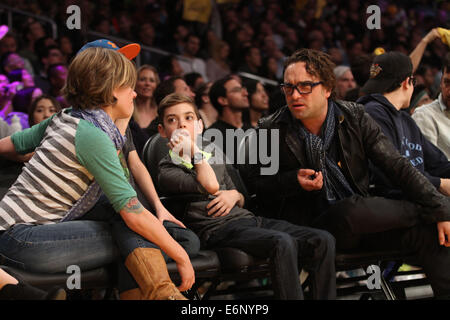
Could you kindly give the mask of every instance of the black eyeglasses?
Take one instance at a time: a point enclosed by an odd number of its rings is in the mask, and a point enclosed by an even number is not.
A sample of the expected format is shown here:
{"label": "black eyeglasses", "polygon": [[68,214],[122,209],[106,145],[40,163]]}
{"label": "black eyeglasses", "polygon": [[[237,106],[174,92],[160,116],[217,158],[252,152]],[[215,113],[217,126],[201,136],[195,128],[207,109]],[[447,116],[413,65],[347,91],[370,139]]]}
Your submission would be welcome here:
{"label": "black eyeglasses", "polygon": [[417,82],[417,78],[413,77],[415,76],[410,76],[412,77],[409,77],[409,82],[411,85],[411,82],[413,86],[415,86]]}
{"label": "black eyeglasses", "polygon": [[313,88],[318,85],[323,83],[322,81],[316,82],[304,81],[306,82],[300,82],[295,85],[288,83],[282,83],[280,86],[283,91],[286,95],[291,95],[294,93],[294,89],[296,89],[299,94],[309,94],[311,93]]}

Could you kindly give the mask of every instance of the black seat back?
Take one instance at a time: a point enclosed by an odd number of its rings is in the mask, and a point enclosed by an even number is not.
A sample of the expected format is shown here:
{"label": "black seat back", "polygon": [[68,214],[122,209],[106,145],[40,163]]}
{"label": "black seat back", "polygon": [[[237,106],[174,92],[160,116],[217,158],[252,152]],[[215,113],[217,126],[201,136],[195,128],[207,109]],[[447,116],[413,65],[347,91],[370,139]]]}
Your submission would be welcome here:
{"label": "black seat back", "polygon": [[150,174],[154,184],[157,191],[159,191],[158,184],[158,166],[161,159],[165,157],[169,151],[168,143],[168,139],[160,136],[160,134],[155,134],[147,141],[143,149],[143,152],[141,156],[142,161],[146,167]]}

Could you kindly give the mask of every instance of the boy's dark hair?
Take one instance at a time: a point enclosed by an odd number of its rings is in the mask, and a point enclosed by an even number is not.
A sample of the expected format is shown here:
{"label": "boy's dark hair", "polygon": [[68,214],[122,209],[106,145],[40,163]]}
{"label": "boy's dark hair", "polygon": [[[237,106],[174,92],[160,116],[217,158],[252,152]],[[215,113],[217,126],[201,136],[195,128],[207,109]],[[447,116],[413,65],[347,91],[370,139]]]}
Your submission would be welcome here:
{"label": "boy's dark hair", "polygon": [[221,116],[223,110],[223,106],[218,102],[218,98],[221,97],[226,97],[226,91],[225,84],[234,78],[230,75],[228,75],[214,82],[210,89],[209,94],[209,98],[210,96],[211,103]]}
{"label": "boy's dark hair", "polygon": [[154,92],[153,96],[157,105],[159,105],[164,98],[168,95],[175,92],[175,87],[174,82],[179,79],[184,80],[183,77],[179,76],[173,76],[161,82],[157,87]]}
{"label": "boy's dark hair", "polygon": [[447,53],[443,60],[442,69],[442,73],[446,73],[450,72],[450,53]]}
{"label": "boy's dark hair", "polygon": [[331,60],[329,55],[321,51],[310,49],[303,48],[296,51],[291,56],[287,58],[284,64],[284,69],[283,74],[288,66],[295,63],[300,62],[304,62],[305,64],[306,71],[310,74],[317,77],[323,82],[323,86],[329,90],[333,93],[334,91],[336,79],[333,71],[335,67],[335,65]]}
{"label": "boy's dark hair", "polygon": [[196,115],[198,120],[201,119],[198,109],[193,100],[189,97],[185,95],[177,93],[171,93],[162,99],[162,100],[158,106],[157,113],[158,111],[158,121],[163,127],[164,125],[164,119],[165,111],[166,109],[178,104],[185,103],[190,104],[193,108],[194,112]]}

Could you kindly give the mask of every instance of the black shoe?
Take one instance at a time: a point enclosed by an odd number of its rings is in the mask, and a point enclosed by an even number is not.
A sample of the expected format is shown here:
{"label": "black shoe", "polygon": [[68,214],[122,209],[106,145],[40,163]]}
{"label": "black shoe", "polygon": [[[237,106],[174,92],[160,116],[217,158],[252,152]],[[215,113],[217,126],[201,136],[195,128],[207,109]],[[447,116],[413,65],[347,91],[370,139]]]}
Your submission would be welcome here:
{"label": "black shoe", "polygon": [[0,291],[0,300],[66,300],[66,293],[64,289],[58,287],[58,288],[53,289],[49,292],[40,289],[32,286],[28,284],[19,282],[17,285],[9,284],[5,285]]}

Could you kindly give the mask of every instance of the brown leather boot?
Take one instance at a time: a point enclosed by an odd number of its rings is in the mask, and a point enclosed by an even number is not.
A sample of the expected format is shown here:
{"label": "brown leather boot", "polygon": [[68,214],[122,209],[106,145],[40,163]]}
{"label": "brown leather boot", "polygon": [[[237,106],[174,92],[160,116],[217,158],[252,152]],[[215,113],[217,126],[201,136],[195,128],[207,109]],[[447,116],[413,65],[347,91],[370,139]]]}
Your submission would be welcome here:
{"label": "brown leather boot", "polygon": [[166,263],[159,249],[149,248],[137,248],[126,258],[125,265],[139,286],[143,300],[187,300],[175,286],[171,280],[168,273]]}
{"label": "brown leather boot", "polygon": [[140,288],[136,288],[134,289],[128,290],[121,293],[120,292],[119,298],[120,296],[120,300],[143,300],[142,292],[141,292]]}

